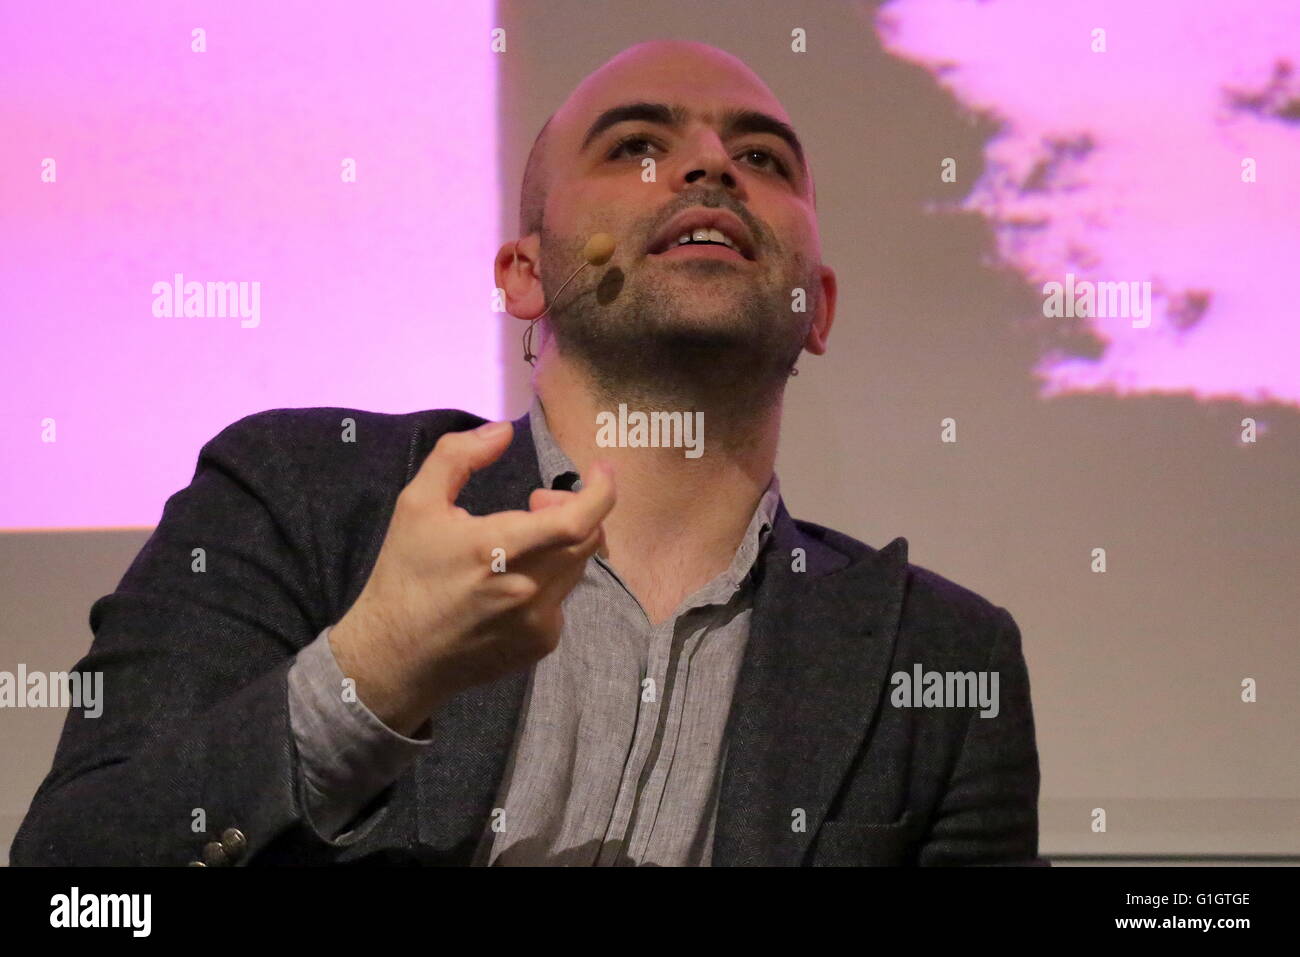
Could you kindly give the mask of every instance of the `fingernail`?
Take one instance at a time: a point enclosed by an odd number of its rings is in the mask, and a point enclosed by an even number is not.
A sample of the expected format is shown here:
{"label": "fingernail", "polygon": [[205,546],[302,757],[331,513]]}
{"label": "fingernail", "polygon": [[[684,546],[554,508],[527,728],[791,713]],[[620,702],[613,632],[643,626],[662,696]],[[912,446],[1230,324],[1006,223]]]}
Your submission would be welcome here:
{"label": "fingernail", "polygon": [[485,439],[489,439],[497,437],[503,432],[512,428],[512,424],[504,421],[498,421],[494,422],[490,422],[478,427],[474,430],[475,434]]}

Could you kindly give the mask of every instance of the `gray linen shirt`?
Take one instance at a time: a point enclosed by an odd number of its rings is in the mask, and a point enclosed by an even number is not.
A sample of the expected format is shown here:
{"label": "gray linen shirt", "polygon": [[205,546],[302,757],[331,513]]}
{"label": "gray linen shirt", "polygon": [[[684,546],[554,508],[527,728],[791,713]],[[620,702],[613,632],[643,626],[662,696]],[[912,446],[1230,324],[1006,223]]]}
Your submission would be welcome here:
{"label": "gray linen shirt", "polygon": [[[670,618],[655,626],[612,566],[598,555],[589,559],[582,578],[563,603],[564,623],[558,648],[534,666],[497,800],[476,855],[476,863],[512,865],[709,865],[725,751],[724,731],[749,629],[753,598],[752,569],[773,525],[780,487],[774,474],[757,507],[729,568],[683,601]],[[299,654],[288,676],[290,721],[301,761],[304,813],[322,838],[341,840],[366,823],[354,818],[428,744],[427,725],[408,738],[388,728],[355,697],[340,694],[344,678],[328,645],[329,627]],[[534,399],[529,418],[544,486],[582,488],[574,466],[549,433],[540,400]]]}

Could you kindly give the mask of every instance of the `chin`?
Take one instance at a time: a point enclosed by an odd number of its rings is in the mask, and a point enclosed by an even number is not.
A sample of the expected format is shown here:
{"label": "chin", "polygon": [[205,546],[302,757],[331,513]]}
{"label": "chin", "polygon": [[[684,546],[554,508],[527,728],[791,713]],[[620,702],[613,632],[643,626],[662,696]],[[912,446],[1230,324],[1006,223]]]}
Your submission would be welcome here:
{"label": "chin", "polygon": [[663,329],[671,334],[679,334],[689,338],[715,342],[720,345],[731,339],[743,337],[748,326],[742,311],[742,304],[738,301],[719,302],[715,308],[705,308],[697,301],[684,304],[664,321]]}
{"label": "chin", "polygon": [[694,276],[657,281],[654,285],[661,297],[672,303],[674,312],[684,316],[696,316],[703,318],[711,315],[722,316],[734,315],[738,310],[751,306],[756,296],[756,290],[752,281],[727,282],[725,276]]}

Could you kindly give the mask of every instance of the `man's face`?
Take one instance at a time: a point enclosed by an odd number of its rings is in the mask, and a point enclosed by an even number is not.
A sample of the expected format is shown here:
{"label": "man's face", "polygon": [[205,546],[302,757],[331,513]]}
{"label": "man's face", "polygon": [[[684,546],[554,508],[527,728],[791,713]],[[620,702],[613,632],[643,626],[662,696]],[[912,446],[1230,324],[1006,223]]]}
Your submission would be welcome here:
{"label": "man's face", "polygon": [[[656,345],[692,346],[706,351],[763,356],[775,369],[786,370],[807,343],[824,282],[811,178],[782,107],[754,75],[717,51],[688,44],[652,44],[639,47],[587,78],[552,121],[545,147],[547,196],[540,250],[541,270],[548,299],[579,263],[582,246],[594,232],[610,232],[619,244],[609,265],[588,271],[568,287],[550,316],[562,348],[613,350],[626,362]],[[791,309],[796,286],[806,291],[806,311]],[[707,242],[678,245],[685,233]]]}

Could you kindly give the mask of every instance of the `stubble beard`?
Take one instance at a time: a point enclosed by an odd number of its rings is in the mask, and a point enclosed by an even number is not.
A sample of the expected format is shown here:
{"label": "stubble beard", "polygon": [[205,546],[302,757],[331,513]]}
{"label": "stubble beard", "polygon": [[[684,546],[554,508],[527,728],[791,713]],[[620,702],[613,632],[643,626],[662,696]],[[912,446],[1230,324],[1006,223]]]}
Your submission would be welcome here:
{"label": "stubble beard", "polygon": [[[754,421],[780,402],[791,370],[805,342],[820,291],[806,262],[796,255],[785,286],[747,283],[731,308],[703,317],[680,303],[691,283],[708,284],[712,275],[738,289],[742,285],[725,278],[736,269],[726,262],[709,260],[680,261],[667,267],[687,275],[670,285],[646,279],[629,283],[619,267],[589,267],[567,287],[547,319],[559,353],[585,369],[599,403],[613,409],[622,401],[631,408],[661,410],[709,410],[717,426],[739,426]],[[542,279],[548,302],[555,303],[555,291],[580,261],[580,244],[564,243],[542,230],[543,264],[562,264],[557,268],[543,268]],[[796,285],[808,290],[807,312],[793,312],[789,293]]]}

